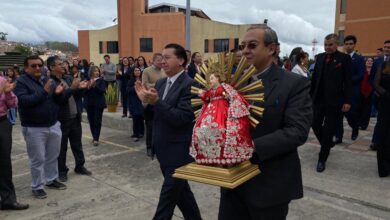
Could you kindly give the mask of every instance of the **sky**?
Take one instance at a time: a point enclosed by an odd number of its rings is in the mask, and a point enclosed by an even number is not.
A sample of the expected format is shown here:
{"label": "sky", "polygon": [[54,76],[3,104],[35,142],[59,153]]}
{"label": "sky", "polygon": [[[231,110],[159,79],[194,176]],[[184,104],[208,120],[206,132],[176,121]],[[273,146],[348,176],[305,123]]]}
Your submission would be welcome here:
{"label": "sky", "polygon": [[[242,24],[261,23],[268,18],[268,24],[277,32],[281,46],[281,55],[289,54],[294,47],[300,46],[312,56],[312,42],[314,38],[319,42],[316,53],[323,51],[323,38],[334,31],[334,23],[336,0],[239,0],[191,0],[191,6],[202,10],[213,20],[235,24]],[[112,21],[117,15],[117,0],[20,0],[0,0],[0,32],[8,32],[8,40],[33,43],[41,43],[45,41],[66,41],[77,44],[77,30],[87,30],[104,28],[116,24]],[[185,5],[187,0],[149,0],[149,6],[164,2],[174,4]]]}

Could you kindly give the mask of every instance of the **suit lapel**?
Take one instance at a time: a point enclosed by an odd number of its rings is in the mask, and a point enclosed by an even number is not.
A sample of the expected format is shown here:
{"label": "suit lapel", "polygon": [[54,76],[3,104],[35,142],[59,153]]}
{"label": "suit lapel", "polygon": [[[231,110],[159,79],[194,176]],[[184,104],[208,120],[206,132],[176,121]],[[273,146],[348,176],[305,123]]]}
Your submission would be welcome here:
{"label": "suit lapel", "polygon": [[[181,84],[181,83],[184,79],[186,73],[184,71],[175,81],[169,90],[164,100],[166,101],[169,100],[172,95],[172,93],[174,93]],[[162,93],[163,95],[166,86],[166,82],[168,81],[165,81],[162,91]],[[162,97],[162,95],[160,96]]]}
{"label": "suit lapel", "polygon": [[277,92],[275,92],[277,86],[279,82],[280,71],[282,71],[276,67],[274,63],[270,68],[270,69],[267,75],[262,79],[264,84],[264,90],[265,102],[265,106],[267,106],[272,105],[275,101],[275,97],[276,99]]}
{"label": "suit lapel", "polygon": [[162,99],[164,92],[167,82],[167,78],[164,78],[163,82],[160,87],[159,89],[158,87],[158,94],[161,99]]}

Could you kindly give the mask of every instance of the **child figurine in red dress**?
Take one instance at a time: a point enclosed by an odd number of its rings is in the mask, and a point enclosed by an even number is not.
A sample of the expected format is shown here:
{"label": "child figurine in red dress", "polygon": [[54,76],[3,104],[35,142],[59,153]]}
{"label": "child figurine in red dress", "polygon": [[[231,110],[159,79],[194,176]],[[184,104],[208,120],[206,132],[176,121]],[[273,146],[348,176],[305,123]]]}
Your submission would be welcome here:
{"label": "child figurine in red dress", "polygon": [[250,124],[248,116],[250,115],[249,109],[249,105],[245,99],[231,86],[223,82],[223,75],[217,72],[210,74],[209,80],[211,87],[208,91],[199,90],[199,95],[204,103],[199,117],[194,127],[190,152],[191,156],[195,159],[196,163],[207,165],[220,165],[225,166],[236,165],[251,158],[254,148],[254,144],[250,134]]}

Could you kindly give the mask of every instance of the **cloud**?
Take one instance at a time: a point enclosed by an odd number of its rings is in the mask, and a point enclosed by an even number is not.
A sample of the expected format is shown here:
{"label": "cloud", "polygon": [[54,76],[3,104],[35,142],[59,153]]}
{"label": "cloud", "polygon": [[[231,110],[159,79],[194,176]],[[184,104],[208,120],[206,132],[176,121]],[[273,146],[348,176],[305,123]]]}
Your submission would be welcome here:
{"label": "cloud", "polygon": [[8,40],[35,43],[41,43],[45,41],[68,41],[77,44],[77,30],[84,29],[98,29],[113,25],[112,19],[116,17],[116,0],[106,0],[83,1],[67,0],[69,1],[57,0],[48,1],[40,0],[20,0],[13,3],[4,3],[0,8],[0,31],[8,33]]}
{"label": "cloud", "polygon": [[[307,52],[311,52],[311,43],[314,38],[319,42],[319,51],[323,51],[322,46],[324,35],[333,32],[334,22],[335,0],[302,0],[298,1],[278,0],[267,1],[251,0],[240,1],[232,0],[191,0],[191,6],[201,9],[214,20],[236,24],[261,23],[264,19],[268,19],[270,25],[278,34],[281,45],[282,54],[288,54],[295,46],[302,46]],[[19,0],[17,1],[8,1],[0,6],[0,32],[8,32],[8,40],[37,43],[51,40],[68,41],[77,44],[77,30],[99,29],[113,25],[112,21],[117,15],[117,0],[91,0],[87,1],[69,0]],[[186,1],[182,0],[149,0],[149,6],[164,2],[181,5],[185,5]]]}

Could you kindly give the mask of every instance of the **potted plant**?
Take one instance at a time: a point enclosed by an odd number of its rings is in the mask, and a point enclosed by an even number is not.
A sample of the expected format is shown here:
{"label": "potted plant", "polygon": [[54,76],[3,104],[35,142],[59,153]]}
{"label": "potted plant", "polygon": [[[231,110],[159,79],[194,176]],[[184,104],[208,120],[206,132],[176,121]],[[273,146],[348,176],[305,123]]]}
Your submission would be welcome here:
{"label": "potted plant", "polygon": [[109,84],[105,94],[105,96],[108,112],[116,112],[119,99],[119,94],[117,86],[110,84]]}

